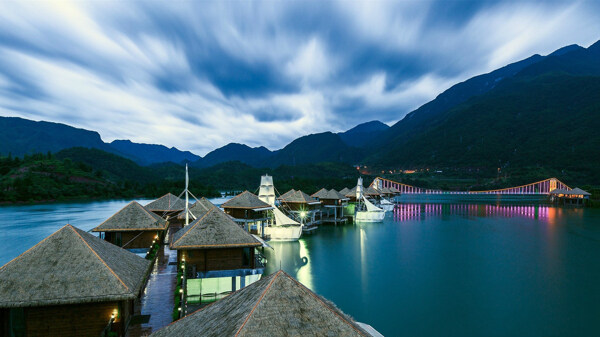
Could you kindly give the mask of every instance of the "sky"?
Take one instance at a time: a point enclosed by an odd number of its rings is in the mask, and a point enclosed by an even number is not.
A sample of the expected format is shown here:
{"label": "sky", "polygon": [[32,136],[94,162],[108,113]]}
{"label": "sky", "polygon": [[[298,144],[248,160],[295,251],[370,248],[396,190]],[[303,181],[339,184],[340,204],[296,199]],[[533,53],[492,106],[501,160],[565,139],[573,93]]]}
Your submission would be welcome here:
{"label": "sky", "polygon": [[364,122],[378,120],[391,125],[454,84],[535,54],[546,55],[563,46],[577,44],[586,47],[600,39],[600,1],[422,1],[80,1],[4,1],[0,1],[0,116],[12,116],[63,123],[99,132],[104,141],[129,139],[135,142],[161,144],[201,155],[232,142],[278,150],[299,136],[326,131],[339,132]]}

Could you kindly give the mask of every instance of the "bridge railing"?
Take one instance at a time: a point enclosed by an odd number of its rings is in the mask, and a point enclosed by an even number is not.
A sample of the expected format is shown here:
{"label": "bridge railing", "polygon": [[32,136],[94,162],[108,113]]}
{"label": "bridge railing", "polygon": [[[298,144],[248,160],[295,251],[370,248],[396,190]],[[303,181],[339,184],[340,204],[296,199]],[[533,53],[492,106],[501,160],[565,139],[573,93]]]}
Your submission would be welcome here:
{"label": "bridge railing", "polygon": [[550,178],[540,181],[524,185],[500,189],[477,191],[447,191],[421,188],[393,181],[385,178],[378,177],[369,185],[377,189],[394,187],[400,191],[400,194],[491,194],[532,195],[549,194],[552,190],[561,189],[571,190],[571,188],[562,182],[555,178]]}

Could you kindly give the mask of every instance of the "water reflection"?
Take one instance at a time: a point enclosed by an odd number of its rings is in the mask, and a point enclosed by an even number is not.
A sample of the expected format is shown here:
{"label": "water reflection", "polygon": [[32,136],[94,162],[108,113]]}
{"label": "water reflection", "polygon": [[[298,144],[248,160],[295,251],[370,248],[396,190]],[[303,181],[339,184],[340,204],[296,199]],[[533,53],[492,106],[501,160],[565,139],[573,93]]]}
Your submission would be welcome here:
{"label": "water reflection", "polygon": [[487,216],[516,217],[522,217],[534,219],[546,219],[551,220],[556,217],[556,208],[545,205],[509,205],[469,204],[449,204],[398,204],[393,211],[393,217],[395,221],[400,221],[418,218],[437,217],[441,215],[451,215],[474,216],[482,217]]}
{"label": "water reflection", "polygon": [[266,257],[268,262],[266,267],[265,274],[270,274],[280,269],[284,270],[291,275],[295,275],[298,280],[310,289],[313,289],[313,279],[310,262],[310,254],[305,241],[304,239],[294,242],[269,242],[269,245],[273,247],[273,249],[265,249],[264,254]]}

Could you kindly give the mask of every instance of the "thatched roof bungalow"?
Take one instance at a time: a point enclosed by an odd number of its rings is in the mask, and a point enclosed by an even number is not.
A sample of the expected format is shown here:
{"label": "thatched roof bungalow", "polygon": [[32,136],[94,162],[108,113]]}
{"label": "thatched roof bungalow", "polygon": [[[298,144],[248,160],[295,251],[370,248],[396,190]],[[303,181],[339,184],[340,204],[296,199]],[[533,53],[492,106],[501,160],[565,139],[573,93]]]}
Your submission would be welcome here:
{"label": "thatched roof bungalow", "polygon": [[[189,214],[189,218],[188,220],[190,223],[195,220],[201,217],[205,214],[211,209],[217,207],[208,200],[203,197],[190,206],[188,210]],[[179,213],[176,218],[172,218],[170,221],[172,222],[177,221],[178,224],[183,225],[185,222],[185,210],[184,212]]]}
{"label": "thatched roof bungalow", "polygon": [[550,197],[551,201],[558,202],[565,204],[584,204],[586,200],[590,198],[591,194],[577,187],[572,189],[555,189],[549,192]]}
{"label": "thatched roof bungalow", "polygon": [[164,218],[168,218],[173,216],[185,209],[185,201],[182,199],[170,193],[167,193],[161,197],[151,202],[145,206],[147,209]]}
{"label": "thatched roof bungalow", "polygon": [[286,273],[280,270],[230,295],[187,316],[152,334],[153,337],[185,336],[343,336],[373,336],[364,328],[368,326],[356,322],[349,316],[344,313],[332,303],[316,294]]}
{"label": "thatched roof bungalow", "polygon": [[235,219],[235,221],[241,224],[245,227],[251,224],[256,224],[266,222],[268,218],[267,211],[273,209],[273,207],[259,199],[258,196],[248,191],[244,191],[221,205],[225,212],[226,213]]}
{"label": "thatched roof bungalow", "polygon": [[135,201],[132,201],[116,213],[92,230],[94,232],[99,232],[101,237],[111,243],[123,248],[130,249],[149,248],[155,241],[159,242],[163,239],[168,227],[168,222],[159,216],[145,208]]}
{"label": "thatched roof bungalow", "polygon": [[345,195],[351,190],[346,187],[343,188],[343,189],[339,191],[340,194],[345,196]]}
{"label": "thatched roof bungalow", "polygon": [[278,199],[285,207],[289,209],[291,214],[293,214],[297,221],[306,225],[309,227],[317,222],[317,215],[321,215],[321,208],[322,202],[300,190],[294,190],[292,189],[279,197]]}
{"label": "thatched roof bungalow", "polygon": [[[186,277],[190,279],[233,278],[233,281],[229,280],[229,291],[235,290],[236,277],[240,277],[241,287],[250,282],[251,277],[246,276],[256,275],[255,280],[264,270],[264,265],[258,261],[255,248],[262,246],[261,242],[244,230],[219,208],[213,207],[202,216],[174,234],[170,244],[171,249],[178,250],[178,262],[186,261]],[[187,294],[199,296],[210,290],[205,286],[194,287],[202,290],[202,294]]]}
{"label": "thatched roof bungalow", "polygon": [[27,336],[98,336],[106,329],[114,331],[119,335],[124,335],[130,318],[133,312],[134,300],[139,297],[149,271],[150,262],[129,252],[70,225],[66,225],[59,230],[0,268],[0,327],[0,331],[11,337],[17,328]]}

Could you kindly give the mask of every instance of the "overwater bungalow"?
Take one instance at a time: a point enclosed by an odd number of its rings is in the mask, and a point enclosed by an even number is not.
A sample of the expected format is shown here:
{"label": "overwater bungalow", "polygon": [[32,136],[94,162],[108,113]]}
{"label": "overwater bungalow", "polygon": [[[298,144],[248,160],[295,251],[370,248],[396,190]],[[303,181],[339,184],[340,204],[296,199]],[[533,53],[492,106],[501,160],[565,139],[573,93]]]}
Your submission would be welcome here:
{"label": "overwater bungalow", "polygon": [[0,336],[106,336],[111,335],[124,336],[134,310],[134,303],[142,291],[151,262],[71,225],[66,225],[5,265],[0,268]]}
{"label": "overwater bungalow", "polygon": [[344,216],[344,208],[346,208],[348,203],[348,198],[338,192],[334,189],[328,190],[323,188],[310,196],[318,200],[322,203],[322,216],[323,222],[330,222],[335,224],[339,223],[343,223],[347,220]]}
{"label": "overwater bungalow", "polygon": [[[161,197],[149,203],[145,207],[152,212],[168,220],[172,217],[176,215],[185,209],[185,201],[182,199],[170,193],[167,193]],[[175,224],[176,222],[172,223]]]}
{"label": "overwater bungalow", "polygon": [[569,190],[565,189],[555,189],[549,193],[551,201],[557,203],[568,205],[584,205],[586,201],[590,198],[591,194],[577,187]]}
{"label": "overwater bungalow", "polygon": [[288,210],[291,215],[299,222],[304,225],[304,229],[305,231],[309,230],[319,223],[321,219],[321,202],[315,198],[312,197],[300,190],[290,190],[278,198],[282,206]]}
{"label": "overwater bungalow", "polygon": [[381,193],[371,186],[369,186],[364,189],[363,194],[364,195],[368,198],[379,198],[381,195]]}
{"label": "overwater bungalow", "polygon": [[[189,207],[188,212],[189,212],[188,219],[190,223],[195,220],[203,216],[208,211],[216,206],[207,199],[203,197],[197,201]],[[185,211],[183,211],[177,215],[178,216],[170,221],[175,221],[182,226],[185,224],[185,217],[186,219]]]}
{"label": "overwater bungalow", "polygon": [[168,226],[168,222],[159,216],[145,208],[135,201],[132,201],[116,213],[91,231],[100,233],[100,238],[125,249],[147,249],[155,242],[161,243],[166,233]]}
{"label": "overwater bungalow", "polygon": [[283,271],[279,271],[264,278],[251,285],[239,290],[223,299],[209,305],[155,332],[152,337],[182,336],[321,336],[381,336],[377,331],[367,324],[359,323],[344,313],[332,303],[316,294]]}
{"label": "overwater bungalow", "polygon": [[350,202],[356,202],[356,186],[351,189],[348,190],[344,195],[345,197],[349,199]]}
{"label": "overwater bungalow", "polygon": [[268,220],[268,211],[273,209],[273,207],[265,202],[261,201],[258,196],[248,191],[244,191],[226,202],[221,206],[227,214],[231,216],[235,222],[241,225],[244,229],[262,233],[262,229]]}
{"label": "overwater bungalow", "polygon": [[232,218],[217,207],[213,207],[200,217],[174,234],[171,240],[170,248],[177,251],[178,264],[185,262],[186,293],[188,302],[194,302],[198,303],[208,300],[214,300],[259,279],[264,270],[264,266],[255,248],[262,246],[260,241],[240,227]]}
{"label": "overwater bungalow", "polygon": [[340,194],[344,196],[350,191],[350,189],[346,187],[343,188],[343,189],[339,191]]}

